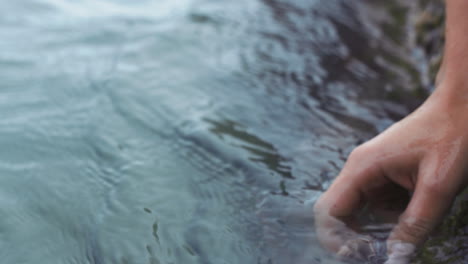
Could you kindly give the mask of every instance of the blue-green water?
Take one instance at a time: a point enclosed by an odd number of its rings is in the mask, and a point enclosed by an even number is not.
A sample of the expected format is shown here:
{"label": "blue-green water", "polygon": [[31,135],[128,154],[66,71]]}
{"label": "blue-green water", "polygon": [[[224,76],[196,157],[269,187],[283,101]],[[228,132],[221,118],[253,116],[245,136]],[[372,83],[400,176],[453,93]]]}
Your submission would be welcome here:
{"label": "blue-green water", "polygon": [[407,107],[390,100],[396,87],[404,86],[409,77],[396,70],[390,75],[388,70],[398,54],[380,43],[391,41],[383,37],[378,23],[366,17],[366,3],[362,1],[274,0],[20,0],[0,2],[0,263],[89,264],[222,263],[332,263],[331,259],[320,247],[314,235],[312,205],[339,170],[351,149],[408,112]]}

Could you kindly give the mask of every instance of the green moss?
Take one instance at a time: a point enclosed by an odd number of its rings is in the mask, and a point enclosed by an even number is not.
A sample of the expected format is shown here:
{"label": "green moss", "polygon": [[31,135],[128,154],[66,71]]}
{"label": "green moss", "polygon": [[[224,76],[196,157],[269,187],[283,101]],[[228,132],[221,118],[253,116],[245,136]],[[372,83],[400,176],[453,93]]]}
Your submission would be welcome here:
{"label": "green moss", "polygon": [[[464,246],[466,239],[464,230],[468,223],[468,200],[465,199],[468,197],[468,188],[460,196],[460,197],[451,213],[435,231],[433,235],[424,245],[422,249],[416,258],[414,263],[459,263],[455,261],[460,261],[460,257],[459,252],[463,252],[463,250],[467,250],[466,246]],[[438,252],[443,254],[443,259],[435,258]]]}

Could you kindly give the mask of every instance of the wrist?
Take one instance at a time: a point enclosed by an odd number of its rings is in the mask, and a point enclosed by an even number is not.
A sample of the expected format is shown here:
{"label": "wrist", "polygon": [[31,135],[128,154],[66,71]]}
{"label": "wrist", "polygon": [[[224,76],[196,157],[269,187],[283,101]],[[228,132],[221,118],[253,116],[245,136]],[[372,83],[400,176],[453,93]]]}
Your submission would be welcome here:
{"label": "wrist", "polygon": [[440,108],[444,111],[457,111],[468,112],[468,78],[464,77],[452,77],[448,71],[442,73],[443,76],[440,81],[433,93],[430,95],[425,104],[433,104]]}
{"label": "wrist", "polygon": [[424,116],[430,116],[431,122],[438,123],[444,123],[448,122],[458,127],[462,126],[468,129],[468,105],[468,91],[462,91],[462,89],[456,89],[456,87],[450,86],[446,83],[441,83],[437,88],[421,106],[415,111],[415,117]]}

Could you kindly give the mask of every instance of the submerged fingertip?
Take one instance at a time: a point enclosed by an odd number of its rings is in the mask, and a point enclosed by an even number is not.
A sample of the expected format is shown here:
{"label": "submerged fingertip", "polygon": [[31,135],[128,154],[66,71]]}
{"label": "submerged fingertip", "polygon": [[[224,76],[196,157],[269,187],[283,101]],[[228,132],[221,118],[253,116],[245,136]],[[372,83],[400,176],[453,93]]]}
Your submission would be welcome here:
{"label": "submerged fingertip", "polygon": [[339,258],[347,259],[348,258],[352,257],[353,251],[349,246],[350,245],[344,245],[340,247],[340,248],[336,254],[338,257]]}
{"label": "submerged fingertip", "polygon": [[416,245],[406,242],[399,240],[388,240],[387,243],[387,250],[388,260],[384,263],[387,264],[396,264],[409,263],[410,259],[412,258],[416,251]]}

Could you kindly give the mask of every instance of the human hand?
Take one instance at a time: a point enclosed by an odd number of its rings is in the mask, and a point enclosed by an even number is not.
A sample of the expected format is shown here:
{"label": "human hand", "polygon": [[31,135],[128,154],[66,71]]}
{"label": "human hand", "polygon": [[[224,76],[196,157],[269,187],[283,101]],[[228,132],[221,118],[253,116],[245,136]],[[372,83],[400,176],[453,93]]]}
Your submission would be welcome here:
{"label": "human hand", "polygon": [[405,192],[401,192],[402,188],[412,194],[408,205],[402,208],[402,214],[395,219],[396,224],[391,231],[387,241],[387,248],[389,256],[404,245],[420,246],[450,208],[456,195],[467,183],[466,171],[468,167],[466,160],[468,149],[468,105],[452,103],[437,91],[417,110],[373,139],[356,148],[349,157],[342,171],[327,191],[320,197],[314,208],[318,238],[325,247],[334,252],[342,251],[345,244],[359,236],[353,230],[354,216],[366,203],[377,209],[383,204],[388,203],[405,196]]}

